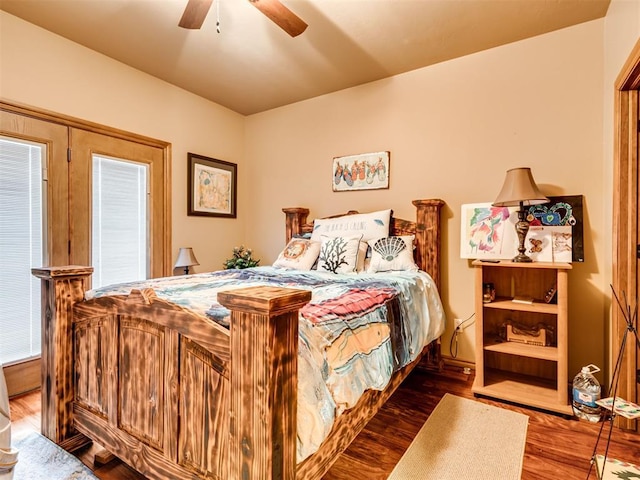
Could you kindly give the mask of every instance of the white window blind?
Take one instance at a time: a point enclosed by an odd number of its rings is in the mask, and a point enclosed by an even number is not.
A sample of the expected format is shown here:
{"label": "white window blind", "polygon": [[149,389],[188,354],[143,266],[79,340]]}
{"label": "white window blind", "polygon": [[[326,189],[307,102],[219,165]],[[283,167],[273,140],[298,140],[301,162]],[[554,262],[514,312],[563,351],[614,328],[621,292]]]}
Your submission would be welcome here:
{"label": "white window blind", "polygon": [[94,268],[92,284],[93,288],[116,283],[147,279],[149,270],[148,233],[149,228],[147,195],[148,189],[148,165],[94,155],[93,160],[92,210],[92,264]]}
{"label": "white window blind", "polygon": [[46,153],[45,146],[11,139],[0,136],[0,364],[12,363],[40,355],[41,350],[40,287],[40,280],[31,275],[31,268],[45,266],[43,216],[44,204],[42,167]]}

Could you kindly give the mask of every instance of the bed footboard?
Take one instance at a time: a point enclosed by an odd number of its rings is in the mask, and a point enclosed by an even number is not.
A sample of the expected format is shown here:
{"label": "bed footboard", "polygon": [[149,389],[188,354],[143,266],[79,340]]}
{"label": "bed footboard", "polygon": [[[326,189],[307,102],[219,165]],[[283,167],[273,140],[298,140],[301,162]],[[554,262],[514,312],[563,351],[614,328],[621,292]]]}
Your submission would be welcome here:
{"label": "bed footboard", "polygon": [[227,330],[213,321],[158,298],[152,290],[133,291],[127,296],[112,296],[83,301],[84,291],[92,269],[87,267],[52,267],[32,270],[42,281],[43,345],[42,433],[70,451],[93,440],[151,479],[294,479],[296,450],[297,321],[299,309],[311,299],[311,292],[301,290],[261,287],[219,293],[219,302],[232,310],[231,330]]}

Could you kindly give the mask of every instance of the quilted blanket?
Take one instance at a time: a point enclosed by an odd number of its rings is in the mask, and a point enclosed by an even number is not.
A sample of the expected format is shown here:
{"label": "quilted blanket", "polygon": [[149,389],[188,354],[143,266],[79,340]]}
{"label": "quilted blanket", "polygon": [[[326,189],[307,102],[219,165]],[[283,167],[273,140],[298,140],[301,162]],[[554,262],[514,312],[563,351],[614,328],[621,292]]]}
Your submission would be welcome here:
{"label": "quilted blanket", "polygon": [[228,270],[184,276],[169,277],[104,287],[86,293],[86,299],[108,295],[128,295],[132,289],[153,288],[159,297],[180,305],[206,316],[225,326],[229,325],[229,310],[217,303],[217,291],[264,285],[306,289],[312,291],[312,300],[300,310],[298,378],[298,462],[315,452],[330,430],[337,415],[354,405],[366,389],[384,389],[394,371],[413,361],[425,346],[443,333],[445,322],[443,308],[434,282],[427,273],[406,271],[351,275],[312,271],[283,270],[272,267],[257,267],[243,270]]}

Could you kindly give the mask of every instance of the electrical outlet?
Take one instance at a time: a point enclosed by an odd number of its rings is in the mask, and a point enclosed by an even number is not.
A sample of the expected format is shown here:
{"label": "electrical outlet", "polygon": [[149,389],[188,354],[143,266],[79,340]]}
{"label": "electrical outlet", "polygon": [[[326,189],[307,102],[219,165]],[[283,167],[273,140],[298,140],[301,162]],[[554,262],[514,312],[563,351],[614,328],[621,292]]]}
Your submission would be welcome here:
{"label": "electrical outlet", "polygon": [[454,321],[455,331],[459,333],[463,333],[463,326],[462,328],[463,319],[456,318]]}

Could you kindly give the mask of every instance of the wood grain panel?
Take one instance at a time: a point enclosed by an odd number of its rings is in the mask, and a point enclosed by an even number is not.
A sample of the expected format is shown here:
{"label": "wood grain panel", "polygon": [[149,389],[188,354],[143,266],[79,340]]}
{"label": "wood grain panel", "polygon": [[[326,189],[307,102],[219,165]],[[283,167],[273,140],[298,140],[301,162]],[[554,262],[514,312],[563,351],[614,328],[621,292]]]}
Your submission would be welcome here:
{"label": "wood grain panel", "polygon": [[204,478],[223,480],[227,478],[227,470],[229,423],[229,379],[222,375],[228,373],[227,368],[219,364],[216,358],[197,344],[187,339],[183,339],[181,345],[182,352],[180,369],[181,373],[180,390],[180,429],[178,455],[178,463],[201,473]]}
{"label": "wood grain panel", "polygon": [[[135,437],[156,448],[163,449],[163,429],[164,412],[162,407],[164,399],[164,352],[165,334],[164,329],[156,324],[146,321],[123,316],[120,321],[119,352],[119,427],[128,432]],[[142,362],[140,357],[145,357]]]}
{"label": "wood grain panel", "polygon": [[415,255],[417,265],[423,270],[430,274],[435,282],[439,291],[441,287],[441,237],[440,214],[441,210],[445,203],[439,199],[428,199],[426,200],[415,200],[412,202],[416,209],[416,228],[415,226],[416,244]]}
{"label": "wood grain panel", "polygon": [[77,304],[74,308],[77,318],[92,318],[103,315],[107,312],[117,313],[135,318],[151,321],[168,329],[174,330],[181,335],[191,339],[216,355],[222,365],[230,360],[229,347],[229,331],[215,322],[203,316],[194,313],[182,307],[159,298],[155,294],[152,289],[146,289],[142,292],[135,290],[127,296],[117,296],[97,298]]}
{"label": "wood grain panel", "polygon": [[110,336],[107,327],[108,321],[115,321],[114,317],[102,317],[94,319],[75,323],[74,328],[75,400],[84,407],[104,416],[107,416],[109,409],[108,386],[110,365],[108,345],[112,344],[113,340]]}

